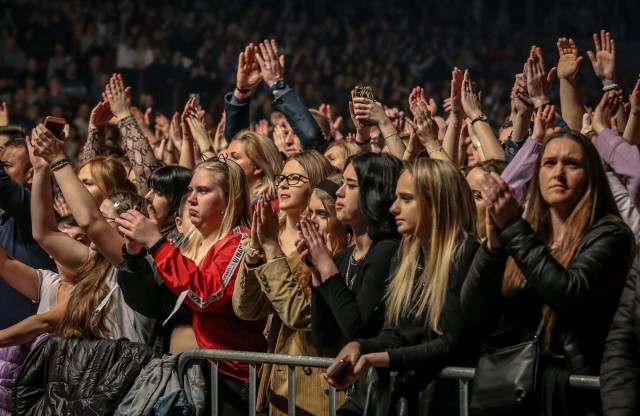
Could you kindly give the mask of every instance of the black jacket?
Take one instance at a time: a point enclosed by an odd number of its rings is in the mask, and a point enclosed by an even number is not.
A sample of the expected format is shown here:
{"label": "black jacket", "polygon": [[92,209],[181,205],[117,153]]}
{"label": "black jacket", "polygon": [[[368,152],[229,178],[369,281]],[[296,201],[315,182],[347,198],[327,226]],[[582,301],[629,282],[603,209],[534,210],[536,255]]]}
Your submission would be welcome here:
{"label": "black jacket", "polygon": [[[492,253],[485,244],[477,253],[462,291],[462,305],[469,316],[479,322],[490,323],[500,317],[503,328],[520,323],[527,327],[528,332],[534,332],[540,320],[540,314],[543,306],[548,305],[557,315],[552,341],[554,350],[564,357],[564,366],[574,374],[598,374],[605,339],[633,257],[634,237],[628,227],[618,218],[608,217],[600,220],[584,235],[567,269],[557,262],[544,243],[524,219],[516,220],[498,235],[506,249]],[[522,290],[513,295],[503,296],[501,288],[507,256],[512,256],[527,280]]]}
{"label": "black jacket", "polygon": [[123,339],[117,340],[97,340],[65,339],[58,337],[50,337],[31,353],[18,378],[13,393],[13,415],[112,415],[142,369],[153,356],[153,352],[148,346]]}
{"label": "black jacket", "polygon": [[602,363],[600,371],[601,395],[604,414],[612,416],[637,415],[640,410],[638,399],[640,395],[640,281],[638,277],[640,273],[640,263],[630,273],[608,336],[605,345]]}

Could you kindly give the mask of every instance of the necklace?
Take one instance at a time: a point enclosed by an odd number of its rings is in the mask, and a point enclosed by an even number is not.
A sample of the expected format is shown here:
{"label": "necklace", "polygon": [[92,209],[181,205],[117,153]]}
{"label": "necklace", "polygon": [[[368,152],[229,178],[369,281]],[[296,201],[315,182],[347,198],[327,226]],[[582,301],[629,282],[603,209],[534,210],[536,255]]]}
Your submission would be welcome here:
{"label": "necklace", "polygon": [[358,260],[355,259],[356,252],[358,251],[357,246],[352,253],[349,259],[345,280],[347,287],[352,290],[355,280],[358,274],[357,270],[352,277],[351,274],[351,268],[353,267],[354,269],[365,259],[368,254],[370,247],[370,245]]}

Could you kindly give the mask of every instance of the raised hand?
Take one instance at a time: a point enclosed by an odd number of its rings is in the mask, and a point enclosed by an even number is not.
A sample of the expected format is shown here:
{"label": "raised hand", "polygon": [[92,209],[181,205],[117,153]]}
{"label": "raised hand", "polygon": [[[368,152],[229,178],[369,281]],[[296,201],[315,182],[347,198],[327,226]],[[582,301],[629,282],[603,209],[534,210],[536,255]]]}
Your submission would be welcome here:
{"label": "raised hand", "polygon": [[635,116],[640,116],[640,74],[639,78],[634,87],[634,88],[629,96],[630,114],[637,115]]}
{"label": "raised hand", "polygon": [[263,78],[263,76],[258,65],[256,58],[258,54],[258,48],[252,42],[246,46],[244,51],[240,52],[238,59],[238,67],[236,75],[236,91],[242,95],[251,93],[246,90],[250,90],[258,84]]}
{"label": "raised hand", "polygon": [[71,211],[67,204],[65,199],[63,195],[61,194],[60,194],[55,198],[54,203],[54,208],[56,212],[58,212],[59,215],[63,216],[71,214]]}
{"label": "raised hand", "polygon": [[527,90],[532,101],[536,108],[549,102],[549,90],[550,90],[553,78],[556,72],[556,67],[553,68],[547,73],[542,53],[540,48],[534,45],[530,51],[530,55],[525,65],[527,82]]}
{"label": "raised hand", "polygon": [[181,115],[176,111],[172,117],[170,122],[169,129],[169,137],[172,142],[175,148],[180,148],[182,141],[182,130]]}
{"label": "raised hand", "polygon": [[279,243],[279,225],[277,216],[272,207],[270,202],[265,194],[261,194],[256,204],[255,208],[257,212],[256,235],[258,239],[260,248],[261,246],[268,258],[273,257],[275,252],[280,250],[281,251]]}
{"label": "raised hand", "polygon": [[111,110],[110,106],[109,101],[105,100],[100,102],[92,109],[89,122],[89,127],[94,128],[99,128],[109,123],[114,116]]}
{"label": "raised hand", "polygon": [[278,55],[277,43],[274,38],[270,40],[266,40],[259,44],[259,53],[254,54],[259,65],[264,82],[270,87],[277,81],[284,78],[285,66],[285,59],[284,55]]}
{"label": "raised hand", "polygon": [[228,143],[224,135],[225,128],[226,124],[226,113],[223,111],[220,122],[218,124],[214,135],[213,142],[214,151],[218,154],[228,148]]}
{"label": "raised hand", "polygon": [[148,248],[152,246],[162,238],[158,224],[153,219],[147,218],[139,211],[132,209],[120,215],[120,217],[115,219],[115,220],[118,225],[118,230],[127,238]]}
{"label": "raised hand", "polygon": [[10,120],[9,115],[9,110],[8,106],[6,102],[2,102],[0,106],[0,126],[5,126],[9,125]]}
{"label": "raised hand", "polygon": [[606,128],[610,128],[611,124],[610,123],[612,118],[616,113],[622,102],[620,91],[609,91],[604,93],[602,98],[592,115],[592,128],[598,135]]}
{"label": "raised hand", "polygon": [[35,128],[33,128],[30,137],[27,137],[25,141],[28,149],[29,159],[34,170],[40,170],[49,168],[49,163],[44,159],[40,155],[39,151],[36,151],[34,147],[34,143],[38,138],[38,134]]}
{"label": "raised hand", "polygon": [[119,74],[113,74],[110,79],[110,80],[105,89],[105,95],[110,106],[110,109],[114,116],[119,120],[132,115],[131,108],[130,87],[125,88],[122,76]]}
{"label": "raised hand", "polygon": [[595,74],[605,86],[615,83],[616,78],[615,71],[615,59],[616,55],[614,38],[613,40],[610,33],[602,29],[599,37],[597,33],[593,34],[595,53],[592,51],[587,51],[587,54],[592,64]]}
{"label": "raised hand", "polygon": [[407,120],[409,131],[410,132],[409,136],[409,140],[404,154],[402,160],[411,160],[415,158],[424,148],[417,134],[411,124],[411,120]]}
{"label": "raised hand", "polygon": [[559,59],[557,69],[557,75],[559,79],[565,79],[569,81],[574,82],[580,67],[583,57],[580,56],[575,42],[570,38],[558,38],[557,45],[559,55]]}
{"label": "raised hand", "polygon": [[386,113],[381,103],[362,97],[353,97],[352,100],[355,119],[358,127],[361,120],[373,125],[378,125],[387,122],[392,123]]}
{"label": "raised hand", "polygon": [[407,122],[417,135],[422,145],[429,150],[440,147],[438,140],[438,126],[431,113],[428,108],[428,105],[424,99],[419,99],[410,110],[415,117],[414,121],[407,119]]}
{"label": "raised hand", "polygon": [[276,125],[275,127],[274,125],[273,136],[274,144],[275,144],[279,151],[286,154],[286,135],[284,127],[280,125]]}
{"label": "raised hand", "polygon": [[33,155],[42,157],[46,162],[50,164],[66,157],[65,150],[65,145],[63,141],[55,137],[43,124],[38,124],[32,131],[31,145],[33,146]]}
{"label": "raised hand", "polygon": [[343,117],[339,116],[334,119],[333,116],[333,107],[329,104],[320,104],[318,110],[327,117],[330,123],[330,133],[331,137],[335,140],[341,140],[345,139],[339,129],[343,121]]}
{"label": "raised hand", "polygon": [[472,120],[483,114],[481,107],[481,92],[476,93],[475,89],[475,85],[470,78],[469,71],[465,70],[462,82],[461,99],[462,108],[467,117]]}
{"label": "raised hand", "polygon": [[527,100],[528,95],[526,91],[526,79],[524,74],[520,73],[515,75],[515,79],[514,84],[512,88],[511,97],[513,109],[515,113],[512,115],[521,115],[529,113],[533,110],[532,106]]}
{"label": "raised hand", "polygon": [[449,111],[452,118],[453,116],[457,120],[462,121],[464,114],[464,110],[462,104],[462,91],[464,76],[462,72],[459,68],[455,67],[452,72],[452,76],[450,94],[449,103],[450,109]]}
{"label": "raised hand", "polygon": [[549,105],[537,109],[534,121],[533,131],[531,137],[539,143],[542,144],[546,138],[555,131],[554,124],[556,114],[554,105]]}
{"label": "raised hand", "polygon": [[269,136],[269,122],[265,119],[260,119],[256,124],[254,128],[256,133],[266,136]]}

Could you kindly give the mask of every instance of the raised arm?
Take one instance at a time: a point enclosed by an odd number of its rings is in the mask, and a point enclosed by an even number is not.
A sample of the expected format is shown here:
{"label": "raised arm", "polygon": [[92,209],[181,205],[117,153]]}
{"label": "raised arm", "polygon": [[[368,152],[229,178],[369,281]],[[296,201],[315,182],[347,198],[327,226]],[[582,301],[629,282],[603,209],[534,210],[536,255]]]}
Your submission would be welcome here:
{"label": "raised arm", "polygon": [[111,78],[105,92],[107,98],[110,105],[111,110],[118,121],[118,125],[121,134],[124,140],[126,152],[136,176],[135,183],[138,190],[141,195],[145,195],[148,191],[148,178],[152,172],[161,166],[161,162],[157,159],[149,142],[131,112],[131,105],[129,95],[129,88],[125,88],[123,83],[122,76],[118,74],[114,74]]}
{"label": "raised arm", "polygon": [[64,142],[54,137],[44,125],[40,124],[35,129],[37,136],[32,144],[35,152],[48,162],[52,164],[55,178],[66,199],[70,209],[79,226],[84,230],[100,252],[107,258],[112,265],[118,266],[122,259],[122,247],[124,240],[117,230],[108,223],[103,216],[95,200],[76,175],[64,153]]}
{"label": "raised arm", "polygon": [[355,118],[357,122],[363,121],[372,125],[377,125],[380,130],[382,141],[378,144],[382,147],[386,143],[389,149],[389,153],[402,160],[402,158],[406,149],[404,144],[401,139],[399,133],[395,128],[392,122],[386,114],[383,107],[382,103],[363,97],[354,97],[352,99]]}
{"label": "raised arm", "polygon": [[571,129],[579,131],[582,125],[582,117],[585,112],[584,105],[577,85],[576,78],[580,68],[580,65],[583,59],[579,54],[577,47],[573,39],[559,38],[557,42],[559,57],[557,69],[557,75],[559,79],[560,87],[560,106],[562,113],[562,117]]}
{"label": "raised arm", "polygon": [[89,122],[89,126],[88,137],[84,147],[83,157],[82,161],[86,161],[105,153],[105,138],[103,132],[104,127],[113,117],[109,103],[106,99],[97,104],[92,110]]}
{"label": "raised arm", "polygon": [[623,138],[632,145],[640,145],[640,77],[634,87],[629,97],[630,109],[629,117],[623,134]]}
{"label": "raised arm", "polygon": [[30,158],[34,171],[30,208],[32,223],[32,229],[33,237],[44,250],[57,261],[69,269],[74,270],[81,266],[88,258],[88,252],[86,246],[58,230],[52,203],[51,177],[48,163],[42,157],[35,155],[33,144],[38,138],[37,129],[33,129],[31,138],[27,143]]}
{"label": "raised arm", "polygon": [[275,109],[282,112],[285,116],[291,127],[300,140],[303,150],[316,149],[322,151],[327,141],[317,123],[298,95],[284,83],[285,63],[285,55],[279,55],[276,41],[272,39],[259,43],[259,53],[255,54],[263,79],[274,95],[274,105]]}
{"label": "raised arm", "polygon": [[474,84],[470,78],[468,70],[465,70],[463,78],[461,98],[462,106],[466,115],[471,121],[471,123],[478,137],[485,159],[491,159],[504,160],[504,151],[493,130],[487,118],[483,113],[481,107],[481,93],[476,93]]}
{"label": "raised arm", "polygon": [[[595,73],[602,83],[603,91],[610,89],[619,90],[620,86],[617,84],[616,67],[615,63],[616,55],[616,51],[615,42],[610,33],[602,29],[599,34],[594,32],[593,37],[595,52],[587,51],[587,54],[592,64]],[[627,115],[623,108],[618,108],[616,114],[618,131],[624,131],[627,120]]]}
{"label": "raised arm", "polygon": [[442,145],[445,153],[451,158],[452,161],[457,167],[459,158],[459,149],[460,147],[458,143],[465,116],[461,100],[463,76],[462,72],[457,67],[452,70],[452,75],[450,95],[450,113],[447,122],[447,127]]}

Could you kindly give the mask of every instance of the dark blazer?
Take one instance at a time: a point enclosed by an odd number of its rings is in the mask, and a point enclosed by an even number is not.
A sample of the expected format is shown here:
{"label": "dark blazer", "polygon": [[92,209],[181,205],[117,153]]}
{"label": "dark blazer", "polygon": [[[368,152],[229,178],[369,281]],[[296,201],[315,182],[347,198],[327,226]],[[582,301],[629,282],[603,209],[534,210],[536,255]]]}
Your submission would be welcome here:
{"label": "dark blazer", "polygon": [[640,278],[640,257],[636,257],[636,262],[630,273],[608,336],[605,345],[600,373],[601,395],[604,414],[613,416],[636,415],[640,412],[638,400],[640,393]]}

